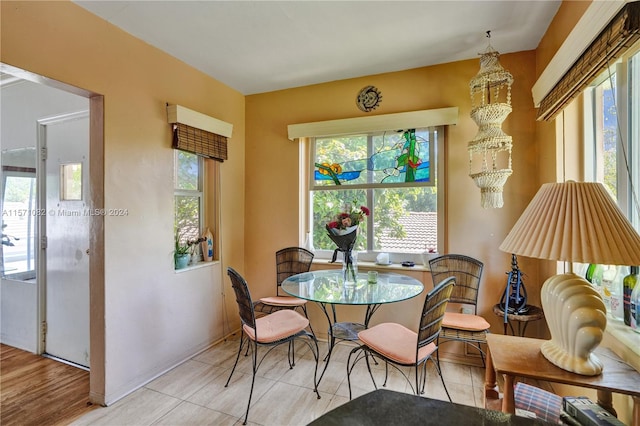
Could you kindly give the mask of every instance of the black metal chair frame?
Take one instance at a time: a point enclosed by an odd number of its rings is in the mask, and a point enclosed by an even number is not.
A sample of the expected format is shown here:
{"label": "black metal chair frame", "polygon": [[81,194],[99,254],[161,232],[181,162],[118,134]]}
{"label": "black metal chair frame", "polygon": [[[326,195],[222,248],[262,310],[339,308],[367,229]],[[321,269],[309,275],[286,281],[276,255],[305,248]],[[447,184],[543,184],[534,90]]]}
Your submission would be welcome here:
{"label": "black metal chair frame", "polygon": [[[293,275],[306,272],[309,272],[314,257],[314,253],[302,247],[288,247],[276,251],[276,268],[277,280],[276,295],[280,297],[280,289],[283,281]],[[282,309],[294,309],[301,308],[306,318],[309,319],[307,311],[306,303],[301,305],[293,306],[271,305],[258,300],[254,304],[254,308],[256,312],[260,312],[265,314],[269,314]],[[315,334],[310,323],[309,328],[311,333]]]}
{"label": "black metal chair frame", "polygon": [[[476,259],[465,255],[455,254],[447,254],[434,258],[429,261],[430,269],[434,284],[444,277],[452,276],[456,278],[456,285],[453,291],[450,299],[450,303],[454,303],[472,305],[474,309],[474,315],[477,315],[477,304],[483,269],[483,263]],[[438,345],[451,341],[461,341],[475,348],[479,353],[484,367],[485,364],[485,353],[481,345],[486,343],[486,335],[489,330],[475,331],[460,330],[443,326],[438,341]],[[464,264],[464,268],[460,266]]]}
{"label": "black metal chair frame", "polygon": [[[294,340],[298,339],[309,347],[313,354],[316,366],[314,372],[314,391],[320,400],[320,395],[317,388],[317,372],[319,356],[318,344],[315,335],[305,330],[302,330],[294,334],[273,342],[263,343],[258,341],[258,337],[256,327],[256,317],[247,283],[243,277],[230,266],[227,271],[231,281],[236,297],[241,321],[241,325],[251,327],[254,331],[255,339],[251,339],[247,336],[242,326],[241,334],[240,344],[234,365],[225,386],[227,387],[233,375],[245,343],[247,344],[247,351],[250,350],[252,359],[252,378],[251,387],[243,424],[246,425],[253,391],[255,382],[255,377],[258,369],[268,354],[279,345],[287,343],[289,345],[288,356],[288,362],[291,370],[295,365],[293,353]],[[265,346],[270,348],[258,359],[258,346]]]}
{"label": "black metal chair frame", "polygon": [[[386,387],[389,364],[402,374],[409,384],[416,395],[424,393],[426,382],[426,367],[428,360],[432,361],[440,377],[447,396],[452,401],[443,378],[438,357],[435,361],[431,355],[438,352],[437,339],[440,333],[441,324],[451,292],[455,285],[455,277],[450,277],[443,280],[433,289],[426,296],[420,319],[416,349],[416,362],[407,364],[390,359],[364,344],[352,349],[349,355],[347,365],[347,373],[350,401],[352,397],[350,377],[354,367],[360,360],[365,359],[370,376],[377,390],[377,386],[370,366],[369,355],[375,362],[375,356],[385,361],[385,380],[382,387]],[[418,359],[419,350],[433,342],[436,346],[436,350],[423,359]],[[397,366],[408,367],[415,367],[415,389],[410,378]],[[355,353],[355,358],[351,364],[351,358]]]}

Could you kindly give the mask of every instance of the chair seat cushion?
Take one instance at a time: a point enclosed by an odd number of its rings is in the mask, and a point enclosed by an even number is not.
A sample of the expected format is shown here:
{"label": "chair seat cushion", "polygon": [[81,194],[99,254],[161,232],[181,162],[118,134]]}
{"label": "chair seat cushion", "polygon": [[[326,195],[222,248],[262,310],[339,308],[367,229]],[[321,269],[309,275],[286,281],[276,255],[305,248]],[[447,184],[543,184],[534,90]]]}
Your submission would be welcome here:
{"label": "chair seat cushion", "polygon": [[[282,310],[256,319],[257,341],[260,343],[270,343],[278,341],[293,335],[305,329],[309,324],[309,320],[294,310]],[[251,340],[256,340],[256,331],[245,324],[243,330]]]}
{"label": "chair seat cushion", "polygon": [[490,329],[490,325],[483,317],[476,315],[450,312],[446,312],[443,319],[442,324],[442,328],[451,328],[472,331],[482,331]]}
{"label": "chair seat cushion", "polygon": [[259,300],[264,304],[276,306],[283,306],[287,307],[292,306],[300,306],[305,304],[306,300],[294,297],[288,296],[273,296],[269,297],[264,297]]}
{"label": "chair seat cushion", "polygon": [[[403,364],[412,364],[416,363],[417,333],[397,323],[383,323],[357,333],[359,340],[373,350],[393,361]],[[419,349],[418,356],[419,360],[423,360],[434,352],[438,348],[433,342]]]}

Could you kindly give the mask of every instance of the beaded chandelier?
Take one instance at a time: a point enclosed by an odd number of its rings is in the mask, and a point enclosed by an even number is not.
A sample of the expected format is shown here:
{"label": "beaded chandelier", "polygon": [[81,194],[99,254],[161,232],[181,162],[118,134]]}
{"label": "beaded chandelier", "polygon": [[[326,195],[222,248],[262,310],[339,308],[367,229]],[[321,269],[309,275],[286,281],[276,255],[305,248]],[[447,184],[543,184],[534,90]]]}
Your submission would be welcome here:
{"label": "beaded chandelier", "polygon": [[[499,54],[490,44],[485,52],[481,54],[479,71],[469,83],[472,105],[472,109],[470,115],[479,128],[477,133],[473,140],[468,143],[470,176],[481,190],[481,204],[483,208],[501,208],[503,204],[502,190],[507,179],[512,173],[512,161],[511,157],[512,137],[504,133],[501,128],[502,123],[511,112],[511,86],[513,82],[513,76],[501,66],[498,60]],[[487,37],[490,38],[490,32],[487,30]]]}

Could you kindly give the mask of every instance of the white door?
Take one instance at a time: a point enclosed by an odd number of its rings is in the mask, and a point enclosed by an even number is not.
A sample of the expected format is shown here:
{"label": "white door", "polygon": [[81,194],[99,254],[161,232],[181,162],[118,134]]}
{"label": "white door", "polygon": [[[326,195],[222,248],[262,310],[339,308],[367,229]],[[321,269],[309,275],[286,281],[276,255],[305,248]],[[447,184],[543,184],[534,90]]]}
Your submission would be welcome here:
{"label": "white door", "polygon": [[89,227],[90,223],[89,196],[89,115],[88,110],[41,122],[41,144],[47,148],[43,152],[46,173],[45,180],[45,201],[46,221],[45,225],[46,247],[43,251],[45,266],[45,332],[44,351],[50,355],[89,368]]}

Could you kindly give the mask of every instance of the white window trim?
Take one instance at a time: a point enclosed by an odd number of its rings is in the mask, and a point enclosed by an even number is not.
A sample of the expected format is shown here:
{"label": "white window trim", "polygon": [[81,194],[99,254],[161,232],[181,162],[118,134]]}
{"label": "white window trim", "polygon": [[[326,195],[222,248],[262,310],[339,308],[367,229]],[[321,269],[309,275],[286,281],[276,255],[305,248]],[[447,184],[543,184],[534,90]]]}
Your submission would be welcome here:
{"label": "white window trim", "polygon": [[457,124],[458,118],[458,107],[443,108],[382,115],[351,118],[288,125],[288,138],[292,140],[309,137],[340,136],[359,133],[368,133],[386,131],[391,129],[412,128],[424,128]]}

